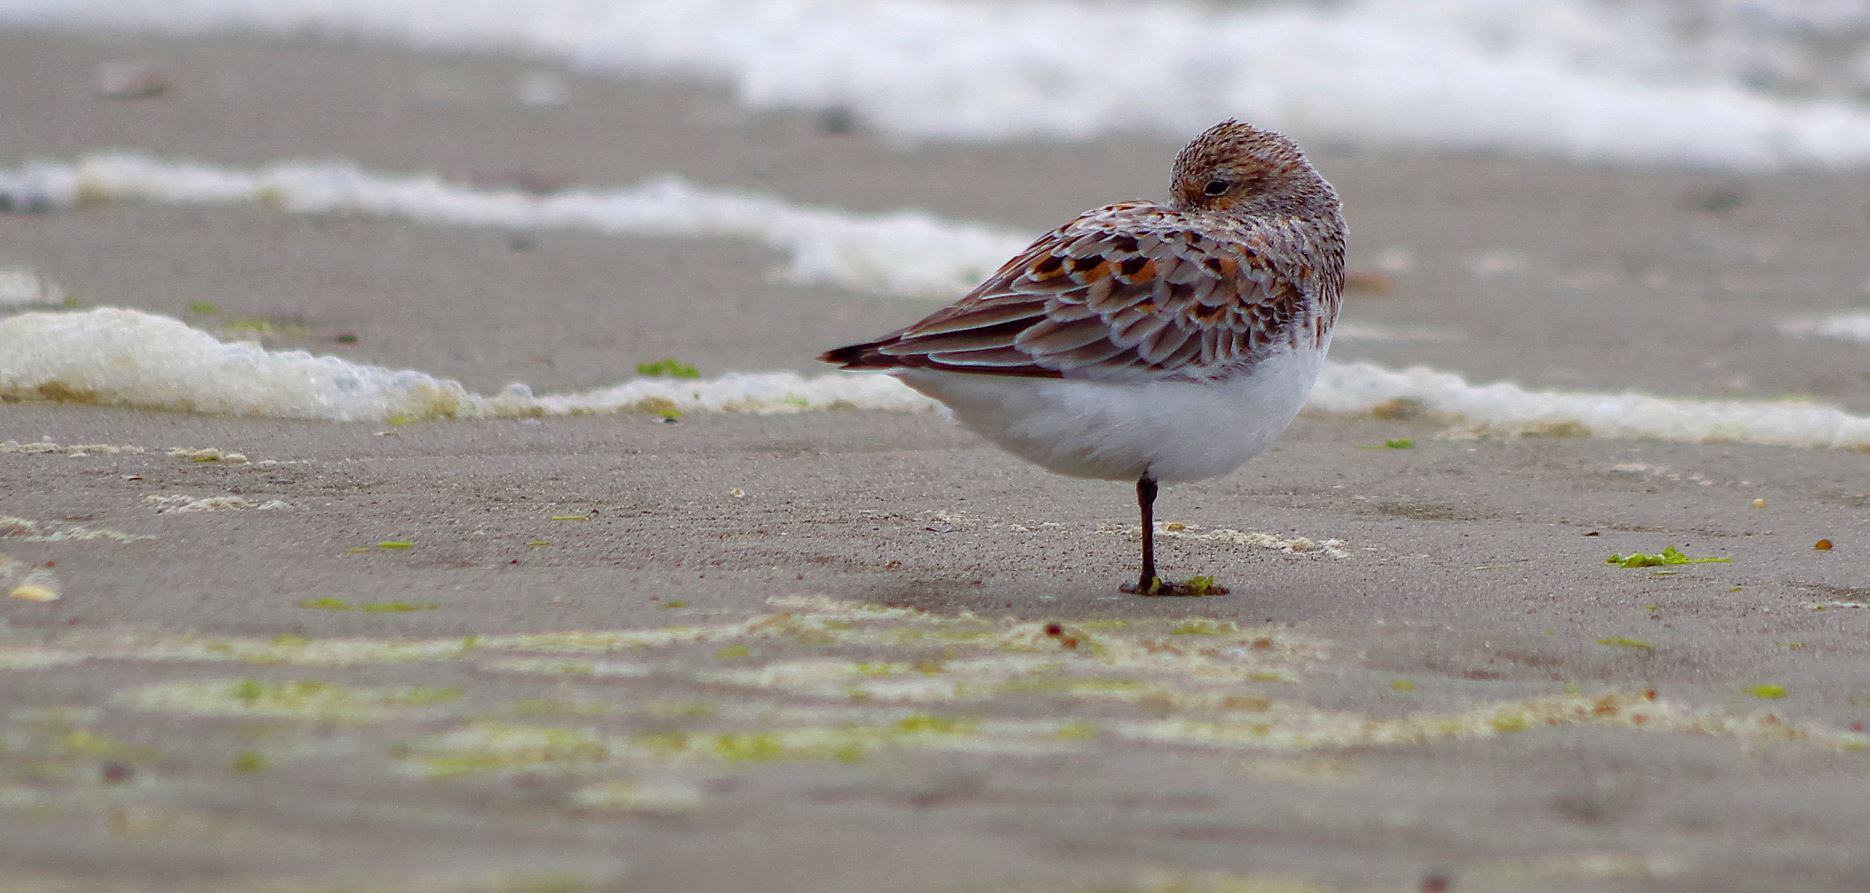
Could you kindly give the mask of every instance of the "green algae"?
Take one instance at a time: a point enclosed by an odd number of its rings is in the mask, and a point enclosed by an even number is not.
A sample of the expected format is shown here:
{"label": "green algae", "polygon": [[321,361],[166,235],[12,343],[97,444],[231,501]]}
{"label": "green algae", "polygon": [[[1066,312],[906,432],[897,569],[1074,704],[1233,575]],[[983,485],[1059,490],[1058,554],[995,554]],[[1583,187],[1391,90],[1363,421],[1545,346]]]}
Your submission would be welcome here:
{"label": "green algae", "polygon": [[749,647],[744,644],[736,644],[717,649],[714,654],[715,659],[730,660],[748,657],[750,653]]}
{"label": "green algae", "polygon": [[[405,613],[438,609],[439,603],[424,603],[402,602],[396,601],[355,604],[335,597],[323,597],[298,601],[298,608],[337,611],[360,611],[368,613]],[[274,644],[281,644],[276,636]]]}
{"label": "green algae", "polygon": [[664,377],[682,379],[696,379],[701,376],[696,367],[670,357],[656,361],[636,364],[636,371],[639,376],[648,377]]}
{"label": "green algae", "polygon": [[1185,636],[1215,636],[1235,634],[1239,631],[1238,625],[1229,621],[1193,620],[1176,625],[1169,630],[1169,634]]}
{"label": "green algae", "polygon": [[1672,546],[1667,546],[1658,554],[1632,553],[1628,555],[1613,554],[1605,560],[1606,564],[1628,568],[1646,568],[1670,565],[1731,562],[1732,558],[1716,556],[1693,557],[1681,552]]}
{"label": "green algae", "polygon": [[432,708],[458,700],[463,695],[459,688],[411,687],[355,688],[317,680],[263,680],[250,678],[237,680],[195,680],[164,682],[119,694],[118,700],[138,709],[209,716],[260,716],[325,721],[373,721],[393,715],[424,715]]}
{"label": "green algae", "polygon": [[263,754],[257,751],[248,750],[237,753],[230,763],[230,770],[241,773],[257,773],[268,768],[269,763]]}
{"label": "green algae", "polygon": [[1787,691],[1785,686],[1777,684],[1756,684],[1747,689],[1752,697],[1762,700],[1777,700],[1786,697]]}
{"label": "green algae", "polygon": [[1656,648],[1655,644],[1646,640],[1621,636],[1601,637],[1596,643],[1602,646],[1622,648],[1648,651]]}
{"label": "green algae", "polygon": [[596,733],[586,729],[481,721],[460,729],[398,748],[396,754],[409,768],[435,779],[483,773],[579,769],[604,763],[612,758],[612,746]]}
{"label": "green algae", "polygon": [[1390,681],[1390,688],[1395,691],[1402,692],[1414,691],[1417,686],[1413,680],[1406,678],[1397,678]]}

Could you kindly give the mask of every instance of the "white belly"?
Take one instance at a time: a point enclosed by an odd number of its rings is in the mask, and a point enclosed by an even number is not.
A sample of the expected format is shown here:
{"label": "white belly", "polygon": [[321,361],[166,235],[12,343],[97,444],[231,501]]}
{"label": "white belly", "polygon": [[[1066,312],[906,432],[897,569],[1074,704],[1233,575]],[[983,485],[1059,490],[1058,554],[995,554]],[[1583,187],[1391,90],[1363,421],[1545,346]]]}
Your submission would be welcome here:
{"label": "white belly", "polygon": [[1224,382],[1138,381],[1096,381],[965,374],[908,369],[893,373],[911,387],[947,405],[961,424],[1006,450],[1059,474],[1084,478],[1135,480],[1147,474],[1164,483],[1191,481],[1226,475],[1271,445],[1288,426],[1305,401],[1323,363],[1325,349],[1284,352],[1267,357],[1247,372]]}

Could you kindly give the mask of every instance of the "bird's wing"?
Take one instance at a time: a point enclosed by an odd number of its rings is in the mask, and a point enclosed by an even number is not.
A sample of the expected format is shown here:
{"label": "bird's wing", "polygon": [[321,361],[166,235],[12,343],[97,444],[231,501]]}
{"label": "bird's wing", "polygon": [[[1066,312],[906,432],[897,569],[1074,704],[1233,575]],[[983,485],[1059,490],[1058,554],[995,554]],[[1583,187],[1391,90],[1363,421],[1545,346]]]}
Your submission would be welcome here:
{"label": "bird's wing", "polygon": [[855,369],[927,368],[969,373],[1035,377],[1145,379],[1210,377],[1240,366],[1280,340],[1293,338],[1294,321],[1302,318],[1306,287],[1317,287],[1317,271],[1297,258],[1293,235],[1277,226],[1180,211],[1135,201],[1094,210],[1045,235],[958,302],[886,337],[828,352],[821,359]]}

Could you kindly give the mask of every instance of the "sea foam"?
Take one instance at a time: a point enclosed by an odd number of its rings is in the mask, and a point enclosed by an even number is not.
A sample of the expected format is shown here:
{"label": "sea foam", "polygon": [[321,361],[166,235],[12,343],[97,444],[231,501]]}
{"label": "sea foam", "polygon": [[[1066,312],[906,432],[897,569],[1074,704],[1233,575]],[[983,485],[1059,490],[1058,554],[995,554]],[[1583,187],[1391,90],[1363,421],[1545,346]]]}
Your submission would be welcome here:
{"label": "sea foam", "polygon": [[87,155],[75,161],[40,161],[0,172],[0,203],[41,211],[68,210],[89,202],[142,201],[175,204],[261,204],[292,212],[360,214],[447,225],[517,229],[583,229],[607,234],[657,238],[713,236],[752,239],[780,252],[787,260],[785,275],[800,282],[831,284],[867,292],[952,298],[964,293],[1028,243],[1031,237],[974,223],[943,220],[918,210],[864,215],[792,203],[774,196],[702,187],[676,177],[660,177],[632,186],[539,194],[513,189],[487,189],[451,182],[432,174],[402,175],[368,171],[348,162],[283,162],[250,170],[160,159],[122,152]]}
{"label": "sea foam", "polygon": [[1778,329],[1784,334],[1804,338],[1818,338],[1870,345],[1870,310],[1821,316],[1801,316],[1788,319],[1778,325]]}
{"label": "sea foam", "polygon": [[385,41],[421,50],[490,52],[551,59],[600,75],[696,79],[731,85],[750,108],[845,108],[869,125],[908,139],[997,140],[1036,137],[1071,139],[1141,131],[1182,138],[1222,118],[1237,115],[1307,137],[1365,145],[1514,151],[1600,161],[1748,167],[1854,165],[1870,161],[1870,110],[1852,99],[1851,77],[1870,81],[1870,54],[1842,64],[1831,77],[1784,78],[1786,90],[1761,90],[1762,72],[1806,70],[1837,54],[1826,34],[1849,35],[1864,22],[1823,13],[1826,4],[1715,2],[1694,21],[1674,21],[1661,3],[1606,4],[1584,0],[1381,0],[1310,4],[1115,3],[1057,0],[989,4],[972,0],[556,0],[178,0],[164,4],[115,0],[0,0],[0,24],[136,30],[163,34],[250,33]]}
{"label": "sea foam", "polygon": [[[272,351],[250,343],[228,343],[167,317],[129,309],[103,308],[72,312],[28,312],[0,320],[0,399],[52,399],[156,409],[333,421],[550,416],[609,413],[745,412],[786,413],[840,409],[926,412],[935,404],[888,376],[836,373],[808,377],[789,372],[738,373],[707,380],[645,378],[580,393],[535,396],[525,385],[512,385],[492,397],[471,393],[458,382],[411,370],[397,371],[299,351]],[[1556,432],[1695,443],[1732,442],[1827,448],[1870,448],[1870,420],[1829,406],[1787,402],[1672,399],[1647,395],[1544,391],[1505,382],[1477,386],[1452,373],[1417,367],[1397,371],[1366,363],[1327,364],[1308,404],[1311,411],[1355,415],[1408,408],[1467,428],[1495,433]]]}

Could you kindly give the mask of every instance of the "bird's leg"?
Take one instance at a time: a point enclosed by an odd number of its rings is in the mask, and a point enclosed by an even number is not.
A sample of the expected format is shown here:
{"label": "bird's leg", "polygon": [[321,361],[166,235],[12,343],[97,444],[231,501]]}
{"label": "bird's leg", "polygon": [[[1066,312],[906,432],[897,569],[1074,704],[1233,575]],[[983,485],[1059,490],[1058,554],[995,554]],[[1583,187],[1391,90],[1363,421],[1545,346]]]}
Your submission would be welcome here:
{"label": "bird's leg", "polygon": [[1158,493],[1158,482],[1146,474],[1137,481],[1137,492],[1142,528],[1142,568],[1137,584],[1125,584],[1120,587],[1124,593],[1154,596],[1223,595],[1229,592],[1228,588],[1217,585],[1209,577],[1196,577],[1185,583],[1164,582],[1160,579],[1155,566],[1153,505]]}
{"label": "bird's leg", "polygon": [[1138,583],[1133,586],[1122,586],[1123,591],[1137,594],[1152,595],[1157,594],[1163,589],[1155,568],[1153,525],[1153,505],[1158,492],[1157,481],[1145,474],[1137,481],[1137,495],[1141,518],[1142,544],[1142,568]]}

